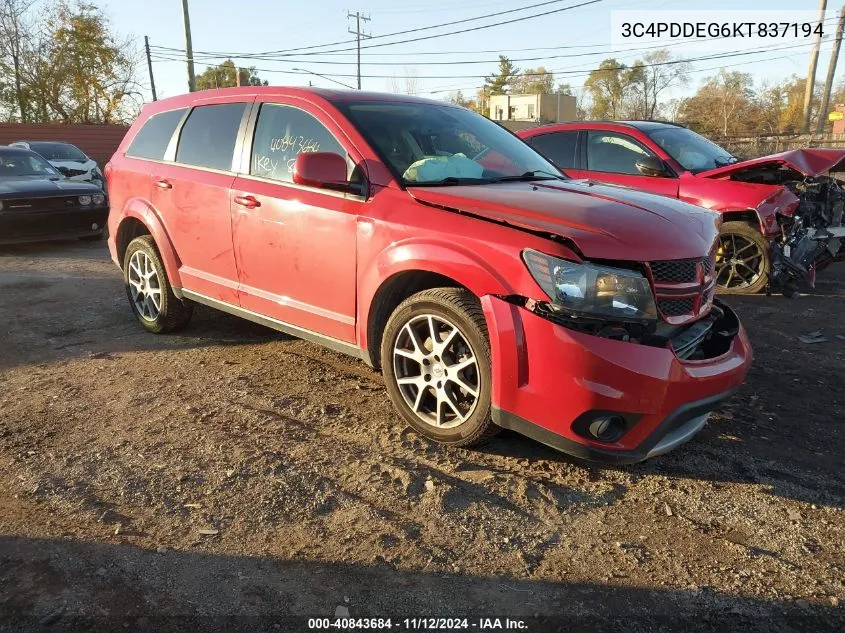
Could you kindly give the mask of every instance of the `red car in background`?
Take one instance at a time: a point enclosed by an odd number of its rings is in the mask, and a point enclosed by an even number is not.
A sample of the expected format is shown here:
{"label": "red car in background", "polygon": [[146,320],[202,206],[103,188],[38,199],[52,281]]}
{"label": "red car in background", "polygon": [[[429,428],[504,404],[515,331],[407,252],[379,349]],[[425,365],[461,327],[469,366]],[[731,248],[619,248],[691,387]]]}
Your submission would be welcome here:
{"label": "red car in background", "polygon": [[[616,122],[576,122],[538,127],[517,132],[519,136],[573,178],[590,178],[677,198],[721,213],[723,218],[720,245],[717,255],[717,285],[722,293],[754,293],[765,289],[772,273],[773,253],[776,257],[776,271],[787,277],[794,274],[812,279],[816,266],[842,256],[843,241],[823,230],[841,226],[843,193],[840,185],[823,174],[841,170],[845,164],[845,151],[828,149],[795,150],[742,162],[726,150],[683,126],[658,121],[621,121]],[[780,224],[798,211],[801,204],[803,215],[813,214],[813,224],[821,233],[802,234],[794,238],[795,243],[804,241],[800,248],[772,249],[772,244],[785,234]]]}
{"label": "red car in background", "polygon": [[394,95],[269,87],[204,91],[147,104],[105,170],[111,197],[109,250],[123,272],[130,307],[141,326],[156,334],[186,327],[195,303],[204,304],[350,354],[383,371],[387,391],[403,420],[430,440],[466,447],[508,427],[582,458],[618,463],[633,462],[664,453],[694,436],[711,412],[742,383],[752,359],[748,339],[734,312],[714,296],[714,258],[719,219],[715,213],[660,196],[566,178],[529,146],[481,115],[444,103]]}

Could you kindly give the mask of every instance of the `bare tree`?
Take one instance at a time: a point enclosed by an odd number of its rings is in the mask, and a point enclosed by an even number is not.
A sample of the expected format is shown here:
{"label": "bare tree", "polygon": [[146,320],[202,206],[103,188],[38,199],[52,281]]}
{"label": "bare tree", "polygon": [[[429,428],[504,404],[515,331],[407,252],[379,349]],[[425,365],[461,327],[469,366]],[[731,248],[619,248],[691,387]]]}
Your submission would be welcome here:
{"label": "bare tree", "polygon": [[642,72],[640,78],[643,103],[644,118],[653,119],[658,108],[660,95],[670,88],[676,85],[684,86],[689,83],[688,75],[690,67],[689,63],[675,58],[667,49],[661,49],[646,54],[643,58]]}
{"label": "bare tree", "polygon": [[24,73],[24,62],[28,52],[28,45],[33,36],[32,29],[32,24],[28,17],[35,0],[0,0],[0,72],[7,77],[11,75],[13,79],[14,98],[21,122],[26,122],[28,118],[23,77]]}
{"label": "bare tree", "polygon": [[419,82],[416,69],[405,67],[405,77],[404,81],[405,85],[405,94],[410,95],[417,95],[419,92]]}
{"label": "bare tree", "polygon": [[415,95],[419,93],[419,84],[415,68],[404,67],[404,77],[393,76],[386,80],[386,87],[389,92],[396,94],[400,94]]}

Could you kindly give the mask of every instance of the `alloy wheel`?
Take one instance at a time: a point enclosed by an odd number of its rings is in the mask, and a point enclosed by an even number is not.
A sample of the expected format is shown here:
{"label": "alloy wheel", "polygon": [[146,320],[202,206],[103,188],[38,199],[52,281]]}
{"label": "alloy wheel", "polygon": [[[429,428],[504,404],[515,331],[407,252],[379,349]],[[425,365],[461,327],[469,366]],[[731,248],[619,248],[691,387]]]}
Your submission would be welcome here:
{"label": "alloy wheel", "polygon": [[740,289],[752,286],[765,272],[766,262],[765,254],[755,242],[741,235],[735,234],[726,234],[721,236],[720,246],[716,257],[717,285],[729,289]]}
{"label": "alloy wheel", "polygon": [[415,317],[405,324],[396,339],[393,350],[394,373],[397,384],[405,402],[417,417],[427,424],[440,429],[453,428],[463,423],[472,415],[479,401],[480,385],[480,376],[477,357],[466,336],[452,323],[440,316],[426,314]]}
{"label": "alloy wheel", "polygon": [[161,281],[151,258],[144,252],[139,250],[132,254],[129,264],[129,268],[127,277],[130,289],[131,298],[137,312],[144,319],[151,322],[156,320],[160,314],[162,297]]}

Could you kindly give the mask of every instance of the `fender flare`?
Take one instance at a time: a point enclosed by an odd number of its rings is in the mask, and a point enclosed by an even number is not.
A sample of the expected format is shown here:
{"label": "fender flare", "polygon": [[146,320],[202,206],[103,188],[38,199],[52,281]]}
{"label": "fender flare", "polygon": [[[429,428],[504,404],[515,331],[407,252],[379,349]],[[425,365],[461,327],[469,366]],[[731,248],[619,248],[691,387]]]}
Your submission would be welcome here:
{"label": "fender flare", "polygon": [[368,333],[375,301],[383,289],[398,275],[405,272],[426,272],[445,276],[462,285],[479,298],[493,294],[507,295],[515,292],[511,284],[475,252],[451,242],[426,238],[411,238],[390,245],[373,258],[358,275],[358,288],[357,333],[359,345],[362,349],[369,349]]}
{"label": "fender flare", "polygon": [[147,229],[154,239],[170,282],[177,296],[181,295],[181,288],[182,284],[179,270],[181,263],[177,255],[176,251],[163,222],[155,209],[145,200],[138,198],[132,198],[126,204],[121,215],[116,238],[120,239],[120,231],[127,219],[132,218],[141,222]]}

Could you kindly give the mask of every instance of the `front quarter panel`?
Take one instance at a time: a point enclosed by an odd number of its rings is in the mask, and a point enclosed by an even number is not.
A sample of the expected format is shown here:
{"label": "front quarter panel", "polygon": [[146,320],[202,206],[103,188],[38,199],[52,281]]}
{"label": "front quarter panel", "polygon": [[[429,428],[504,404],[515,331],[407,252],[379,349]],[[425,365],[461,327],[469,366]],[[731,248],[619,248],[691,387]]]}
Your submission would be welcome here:
{"label": "front quarter panel", "polygon": [[772,235],[778,232],[778,226],[775,217],[777,212],[790,214],[799,200],[783,186],[740,182],[728,180],[703,178],[686,173],[680,180],[679,198],[683,200],[722,213],[737,211],[754,211],[757,215],[760,230],[767,235]]}
{"label": "front quarter panel", "polygon": [[368,327],[373,302],[382,287],[397,275],[409,271],[423,271],[442,275],[465,287],[479,298],[492,295],[520,295],[536,299],[544,299],[545,295],[530,275],[521,258],[522,249],[531,248],[576,261],[580,260],[577,255],[562,245],[529,232],[415,202],[406,192],[386,187],[375,194],[373,209],[391,209],[383,214],[376,211],[372,216],[358,218],[358,297],[357,316],[359,345],[369,350]]}

